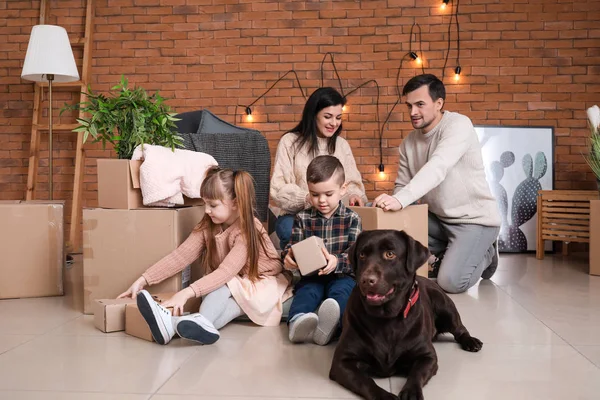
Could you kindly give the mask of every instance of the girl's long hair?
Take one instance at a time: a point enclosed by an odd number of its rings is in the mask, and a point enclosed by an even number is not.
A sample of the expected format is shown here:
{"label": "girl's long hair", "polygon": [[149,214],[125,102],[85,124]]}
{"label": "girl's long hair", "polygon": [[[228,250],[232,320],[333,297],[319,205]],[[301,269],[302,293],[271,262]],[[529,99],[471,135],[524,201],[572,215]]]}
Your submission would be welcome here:
{"label": "girl's long hair", "polygon": [[[298,138],[294,141],[298,149],[302,149],[306,145],[308,154],[314,157],[317,155],[318,147],[318,135],[316,123],[317,114],[323,109],[332,106],[345,105],[346,100],[336,89],[329,87],[322,87],[313,92],[305,104],[303,111],[301,120],[297,126],[289,131],[298,134]],[[328,140],[327,149],[329,154],[334,154],[336,147],[336,140],[342,131],[342,123],[333,135]]]}
{"label": "girl's long hair", "polygon": [[[244,171],[238,171],[213,167],[208,170],[200,190],[201,197],[206,200],[236,200],[239,213],[239,226],[248,249],[248,255],[247,264],[249,268],[249,279],[254,282],[259,278],[258,269],[258,261],[261,247],[268,257],[264,236],[257,228],[254,221],[255,209],[255,192],[253,179],[250,174]],[[215,239],[217,233],[217,225],[213,223],[210,216],[206,215],[194,230],[208,230],[205,253],[203,259],[203,266],[206,273],[215,269],[219,263]]]}

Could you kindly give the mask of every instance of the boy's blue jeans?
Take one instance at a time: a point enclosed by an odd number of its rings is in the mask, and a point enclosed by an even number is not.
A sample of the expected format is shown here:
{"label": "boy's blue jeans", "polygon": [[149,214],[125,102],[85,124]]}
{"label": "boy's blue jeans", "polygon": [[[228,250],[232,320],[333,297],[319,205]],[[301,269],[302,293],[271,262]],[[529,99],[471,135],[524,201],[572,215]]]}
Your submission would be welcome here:
{"label": "boy's blue jeans", "polygon": [[323,300],[327,298],[332,298],[339,304],[340,310],[340,327],[345,308],[350,294],[355,285],[355,280],[351,277],[346,275],[337,276],[333,273],[328,275],[313,275],[301,278],[294,288],[294,295],[290,309],[288,319],[289,322],[295,315],[305,313],[315,312]]}

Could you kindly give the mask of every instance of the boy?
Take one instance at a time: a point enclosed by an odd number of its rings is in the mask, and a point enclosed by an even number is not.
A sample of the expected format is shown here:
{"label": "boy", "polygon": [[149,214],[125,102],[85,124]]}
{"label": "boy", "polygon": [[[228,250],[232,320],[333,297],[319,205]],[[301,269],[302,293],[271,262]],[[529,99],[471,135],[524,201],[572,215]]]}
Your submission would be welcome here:
{"label": "boy", "polygon": [[[325,246],[324,253],[328,264],[315,275],[302,277],[296,285],[288,319],[290,342],[299,343],[311,340],[318,345],[327,345],[337,332],[350,293],[355,285],[352,267],[349,262],[347,251],[355,241],[361,230],[361,223],[359,215],[342,204],[341,199],[346,190],[344,169],[340,161],[334,156],[327,155],[314,158],[307,168],[307,180],[311,207],[298,213],[295,218],[290,241],[282,253],[285,268],[291,270],[298,269],[290,246],[312,236],[322,237]],[[323,300],[316,314],[315,311]]]}

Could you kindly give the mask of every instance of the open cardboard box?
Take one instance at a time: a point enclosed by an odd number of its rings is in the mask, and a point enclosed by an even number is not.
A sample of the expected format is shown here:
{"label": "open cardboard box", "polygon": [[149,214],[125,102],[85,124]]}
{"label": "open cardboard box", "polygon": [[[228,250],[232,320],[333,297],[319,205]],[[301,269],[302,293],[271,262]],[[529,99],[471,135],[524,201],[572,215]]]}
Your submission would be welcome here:
{"label": "open cardboard box", "polygon": [[[144,161],[138,160],[108,159],[97,159],[97,166],[98,192],[98,208],[123,209],[133,209],[144,208],[142,194],[140,187],[140,167]],[[192,199],[184,196],[184,206],[202,205],[205,202],[200,198],[196,198]]]}
{"label": "open cardboard box", "polygon": [[[358,207],[352,206],[350,208],[359,214],[361,218],[363,231],[389,229],[402,230],[427,247],[428,245],[428,206],[425,204],[421,205],[411,205],[399,211],[387,212],[378,207]],[[417,274],[424,277],[428,277],[428,265],[426,263],[418,269]]]}

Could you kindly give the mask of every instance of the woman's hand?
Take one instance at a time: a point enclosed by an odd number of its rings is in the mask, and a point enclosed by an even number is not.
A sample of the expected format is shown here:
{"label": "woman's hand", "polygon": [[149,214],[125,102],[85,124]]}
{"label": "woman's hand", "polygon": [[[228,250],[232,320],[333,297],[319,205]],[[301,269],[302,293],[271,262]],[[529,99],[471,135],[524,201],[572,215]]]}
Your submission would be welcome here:
{"label": "woman's hand", "polygon": [[289,270],[293,270],[298,269],[298,266],[294,259],[292,250],[291,247],[284,259],[284,267]]}
{"label": "woman's hand", "polygon": [[195,293],[192,288],[188,287],[178,292],[173,296],[169,299],[161,303],[162,306],[166,308],[173,307],[173,316],[179,316],[183,315],[183,309],[185,305],[188,300],[195,297]]}
{"label": "woman's hand", "polygon": [[364,202],[360,196],[356,195],[351,195],[349,199],[349,205],[352,206],[358,206],[362,207],[364,206]]}
{"label": "woman's hand", "polygon": [[327,265],[319,271],[318,275],[327,275],[331,273],[336,269],[338,262],[337,256],[330,254],[323,246],[322,250],[324,255],[327,261]]}
{"label": "woman's hand", "polygon": [[136,280],[130,287],[129,289],[117,297],[118,299],[130,297],[130,298],[135,299],[138,293],[148,284],[146,280],[142,275],[141,277]]}

